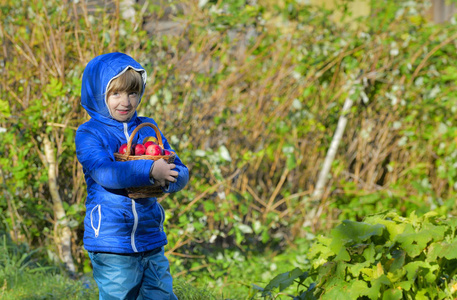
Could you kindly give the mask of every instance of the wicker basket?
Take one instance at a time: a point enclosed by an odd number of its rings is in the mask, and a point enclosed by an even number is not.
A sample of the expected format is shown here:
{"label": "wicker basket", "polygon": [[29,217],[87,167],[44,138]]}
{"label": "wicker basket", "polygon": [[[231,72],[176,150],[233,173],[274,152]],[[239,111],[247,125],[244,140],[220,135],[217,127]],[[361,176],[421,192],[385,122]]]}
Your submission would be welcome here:
{"label": "wicker basket", "polygon": [[[118,161],[146,160],[158,160],[162,158],[169,163],[173,163],[176,155],[173,151],[170,155],[157,155],[159,156],[143,155],[136,156],[130,154],[133,140],[137,132],[142,128],[148,126],[154,129],[156,133],[158,144],[162,149],[163,147],[162,138],[159,130],[154,124],[150,123],[142,123],[133,131],[128,141],[126,154],[114,153],[115,160]],[[128,196],[133,199],[153,197],[157,197],[164,194],[162,189],[160,186],[156,187],[150,186],[143,186],[139,187],[135,187],[127,188]]]}

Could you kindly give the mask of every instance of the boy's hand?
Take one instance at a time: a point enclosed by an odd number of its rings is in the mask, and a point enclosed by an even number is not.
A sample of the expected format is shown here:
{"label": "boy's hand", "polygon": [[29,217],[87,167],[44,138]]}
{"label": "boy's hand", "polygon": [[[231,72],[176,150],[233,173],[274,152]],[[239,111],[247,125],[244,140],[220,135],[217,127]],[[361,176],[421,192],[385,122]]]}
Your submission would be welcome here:
{"label": "boy's hand", "polygon": [[178,176],[178,172],[173,170],[176,166],[175,164],[171,163],[172,164],[167,163],[164,159],[160,159],[156,161],[155,161],[153,165],[152,169],[150,172],[150,176],[155,180],[158,185],[162,187],[166,186],[167,182],[176,182],[176,177]]}

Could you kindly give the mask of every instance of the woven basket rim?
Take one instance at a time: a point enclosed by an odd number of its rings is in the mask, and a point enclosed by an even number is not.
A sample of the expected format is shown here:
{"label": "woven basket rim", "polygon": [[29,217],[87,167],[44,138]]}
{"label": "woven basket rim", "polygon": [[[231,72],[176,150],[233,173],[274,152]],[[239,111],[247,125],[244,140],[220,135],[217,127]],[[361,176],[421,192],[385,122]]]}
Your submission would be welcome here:
{"label": "woven basket rim", "polygon": [[[162,137],[158,128],[153,124],[149,122],[144,122],[137,126],[131,134],[128,141],[127,140],[127,145],[126,154],[124,155],[130,156],[135,156],[131,154],[133,140],[139,130],[144,127],[148,126],[154,129],[158,143],[159,147],[160,146],[163,150],[164,148],[162,140]],[[123,155],[123,154],[118,153],[120,154],[118,155]]]}
{"label": "woven basket rim", "polygon": [[171,154],[169,155],[159,155],[155,156],[149,155],[130,155],[118,153],[119,152],[114,153],[114,158],[115,156],[116,161],[122,161],[141,160],[158,160],[162,158],[168,160],[172,158],[174,159],[176,157],[176,153],[170,150]]}

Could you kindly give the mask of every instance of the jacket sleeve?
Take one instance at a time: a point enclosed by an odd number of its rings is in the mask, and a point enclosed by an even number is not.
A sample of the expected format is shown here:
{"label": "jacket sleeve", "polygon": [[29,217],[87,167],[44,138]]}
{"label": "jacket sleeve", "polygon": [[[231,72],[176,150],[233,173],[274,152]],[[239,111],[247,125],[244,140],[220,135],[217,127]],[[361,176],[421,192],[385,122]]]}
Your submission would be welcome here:
{"label": "jacket sleeve", "polygon": [[[169,183],[169,185],[165,188],[163,188],[164,192],[169,193],[173,193],[182,190],[187,184],[189,180],[189,173],[188,169],[182,162],[178,156],[177,154],[173,163],[177,166],[174,170],[178,172],[178,174],[177,181],[173,183]],[[172,151],[176,153],[171,147],[167,140],[161,132],[162,138],[162,142],[165,150],[166,149]]]}
{"label": "jacket sleeve", "polygon": [[79,161],[85,170],[85,174],[90,176],[94,181],[105,188],[114,189],[123,189],[125,188],[150,185],[149,172],[153,162],[149,160],[138,160],[121,162],[115,161],[114,157],[107,146],[103,143],[101,139],[87,129],[78,129],[75,140],[76,148],[76,154]]}

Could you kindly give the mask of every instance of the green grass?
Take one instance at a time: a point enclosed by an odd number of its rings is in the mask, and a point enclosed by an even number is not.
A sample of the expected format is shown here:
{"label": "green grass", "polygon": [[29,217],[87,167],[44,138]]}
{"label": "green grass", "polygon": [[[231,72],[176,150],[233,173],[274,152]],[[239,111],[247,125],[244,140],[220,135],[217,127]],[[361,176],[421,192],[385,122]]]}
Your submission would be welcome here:
{"label": "green grass", "polygon": [[[171,256],[171,271],[174,278],[174,291],[179,300],[228,300],[261,299],[254,285],[264,288],[275,275],[290,270],[293,265],[301,265],[306,264],[303,255],[308,247],[309,241],[304,241],[298,248],[279,253],[271,251],[267,251],[263,253],[246,253],[242,254],[238,251],[225,249],[221,252],[209,254],[201,262],[194,261],[193,265],[203,263],[209,266],[198,271],[183,272],[183,270],[192,270]],[[98,299],[98,288],[90,273],[77,279],[70,278],[62,268],[49,260],[47,253],[43,251],[29,249],[27,245],[17,245],[9,241],[4,237],[0,242],[0,299],[10,300],[23,299],[50,299],[82,299],[87,300]],[[174,276],[180,272],[183,274]]]}
{"label": "green grass", "polygon": [[[58,299],[87,300],[98,299],[98,289],[96,284],[91,275],[81,277],[77,279],[70,278],[63,269],[51,262],[44,251],[36,250],[32,250],[26,245],[17,245],[8,240],[4,234],[0,242],[0,299],[5,300],[47,300]],[[214,300],[219,299],[211,292],[203,288],[198,288],[193,286],[182,278],[174,279],[174,285],[175,293],[180,300]]]}
{"label": "green grass", "polygon": [[228,299],[235,300],[262,299],[259,289],[264,287],[277,275],[289,271],[295,267],[306,268],[309,264],[306,258],[306,254],[312,241],[310,237],[309,239],[296,240],[296,247],[290,247],[282,251],[265,250],[260,252],[254,250],[242,253],[239,249],[223,249],[215,250],[208,254],[204,259],[198,260],[189,259],[186,264],[182,259],[173,256],[169,257],[171,270],[171,274],[182,274],[174,278],[176,283],[177,280],[191,282],[194,288],[200,288],[211,292],[212,297],[206,298],[188,298],[191,299]]}
{"label": "green grass", "polygon": [[174,292],[176,296],[177,296],[179,300],[218,300],[223,298],[218,297],[210,291],[204,288],[198,288],[193,286],[182,278],[174,279]]}
{"label": "green grass", "polygon": [[[24,299],[37,300],[66,299],[85,300],[98,299],[98,290],[95,283],[92,278],[73,280],[64,275],[48,273],[39,271],[33,273],[33,268],[27,271],[18,273],[13,277],[3,278],[3,285],[0,289],[0,299],[5,300],[13,300]],[[182,279],[174,280],[174,291],[179,300],[215,300],[220,299],[210,292],[202,288],[196,288]]]}
{"label": "green grass", "polygon": [[29,271],[17,273],[14,277],[6,277],[2,278],[3,282],[3,286],[0,295],[0,299],[8,300],[27,299],[33,300],[70,299],[81,300],[85,299],[89,300],[94,299],[98,299],[98,294],[83,281],[73,280],[64,275],[44,272],[39,271],[34,273],[30,273],[33,269],[27,270]]}
{"label": "green grass", "polygon": [[36,299],[85,299],[89,300],[98,298],[92,287],[96,284],[89,279],[85,280],[73,280],[47,257],[46,253],[40,249],[31,250],[26,244],[18,245],[11,242],[4,234],[0,246],[0,299],[8,300],[25,299],[35,300]]}
{"label": "green grass", "polygon": [[[85,300],[98,299],[98,290],[93,279],[73,280],[64,275],[45,273],[39,271],[34,274],[30,272],[34,269],[31,269],[27,272],[22,272],[17,274],[12,278],[2,278],[4,286],[0,288],[0,299],[5,300],[19,300],[17,299],[32,300],[71,299],[79,300],[77,299]],[[174,288],[176,296],[181,300],[213,300],[220,299],[207,290],[200,288],[196,288],[181,279],[175,280]]]}

